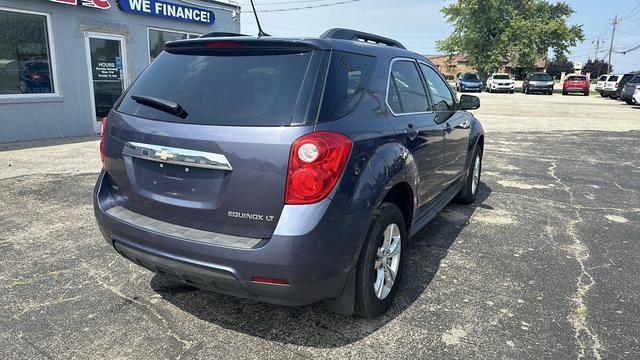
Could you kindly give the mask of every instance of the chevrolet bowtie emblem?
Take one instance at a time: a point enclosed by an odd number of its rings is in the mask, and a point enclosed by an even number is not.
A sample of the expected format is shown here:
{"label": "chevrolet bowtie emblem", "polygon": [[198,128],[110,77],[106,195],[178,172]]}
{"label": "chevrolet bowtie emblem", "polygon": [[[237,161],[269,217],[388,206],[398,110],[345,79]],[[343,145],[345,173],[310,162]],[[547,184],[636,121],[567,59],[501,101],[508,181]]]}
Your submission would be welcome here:
{"label": "chevrolet bowtie emblem", "polygon": [[155,154],[155,156],[160,158],[161,160],[166,161],[166,160],[175,158],[175,154],[169,152],[165,149],[160,150],[162,151],[157,151]]}

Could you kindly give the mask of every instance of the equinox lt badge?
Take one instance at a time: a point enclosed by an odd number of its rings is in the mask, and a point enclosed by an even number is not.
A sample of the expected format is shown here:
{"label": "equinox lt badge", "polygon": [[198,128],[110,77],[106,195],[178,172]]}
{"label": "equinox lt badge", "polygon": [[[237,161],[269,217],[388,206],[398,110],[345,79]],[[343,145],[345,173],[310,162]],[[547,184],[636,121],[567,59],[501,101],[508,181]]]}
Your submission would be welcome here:
{"label": "equinox lt badge", "polygon": [[231,211],[229,211],[228,214],[229,217],[243,219],[249,219],[254,220],[271,222],[274,221],[275,216],[271,216],[256,214],[246,213]]}

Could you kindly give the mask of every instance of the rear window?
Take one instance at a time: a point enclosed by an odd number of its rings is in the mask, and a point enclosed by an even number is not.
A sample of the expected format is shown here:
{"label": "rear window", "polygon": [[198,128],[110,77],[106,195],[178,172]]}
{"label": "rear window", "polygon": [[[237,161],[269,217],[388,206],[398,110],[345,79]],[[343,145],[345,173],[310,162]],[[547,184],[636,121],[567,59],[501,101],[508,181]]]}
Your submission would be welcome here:
{"label": "rear window", "polygon": [[[259,55],[201,55],[186,55],[163,52],[140,77],[124,97],[118,109],[122,113],[154,120],[210,125],[245,126],[281,126],[290,124],[311,56],[311,52]],[[179,104],[188,115],[185,119],[164,111],[136,102],[131,96],[151,97],[170,101]]]}
{"label": "rear window", "polygon": [[630,80],[629,83],[633,84],[640,83],[640,76],[636,76]]}
{"label": "rear window", "polygon": [[586,81],[587,79],[586,77],[582,76],[570,76],[566,79],[568,80],[575,81]]}
{"label": "rear window", "polygon": [[330,62],[319,118],[320,122],[335,120],[343,117],[347,115],[355,108],[365,91],[369,79],[375,64],[375,57],[355,54],[337,51],[333,51]]}
{"label": "rear window", "polygon": [[616,81],[618,80],[618,76],[610,76],[607,81],[610,82]]}
{"label": "rear window", "polygon": [[604,75],[600,77],[599,80],[600,81],[605,81],[607,80],[607,76],[605,75]]}
{"label": "rear window", "polygon": [[552,79],[550,75],[546,74],[532,74],[531,79],[531,80],[538,81],[551,81]]}

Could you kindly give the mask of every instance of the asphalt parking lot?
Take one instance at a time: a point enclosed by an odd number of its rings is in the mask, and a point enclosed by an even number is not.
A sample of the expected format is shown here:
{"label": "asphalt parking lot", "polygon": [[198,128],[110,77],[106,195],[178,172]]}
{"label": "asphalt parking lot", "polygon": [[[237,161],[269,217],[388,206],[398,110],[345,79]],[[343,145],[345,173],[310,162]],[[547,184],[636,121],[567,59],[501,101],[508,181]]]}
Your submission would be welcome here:
{"label": "asphalt parking lot", "polygon": [[484,122],[487,132],[480,200],[474,207],[451,205],[410,242],[405,276],[397,299],[388,314],[372,321],[330,314],[320,305],[290,308],[261,304],[189,288],[135,266],[119,256],[102,240],[92,216],[91,193],[100,166],[97,141],[16,144],[0,146],[0,358],[137,358],[425,358],[640,359],[640,117],[640,108],[593,96],[534,96],[482,93],[482,108],[475,113]]}

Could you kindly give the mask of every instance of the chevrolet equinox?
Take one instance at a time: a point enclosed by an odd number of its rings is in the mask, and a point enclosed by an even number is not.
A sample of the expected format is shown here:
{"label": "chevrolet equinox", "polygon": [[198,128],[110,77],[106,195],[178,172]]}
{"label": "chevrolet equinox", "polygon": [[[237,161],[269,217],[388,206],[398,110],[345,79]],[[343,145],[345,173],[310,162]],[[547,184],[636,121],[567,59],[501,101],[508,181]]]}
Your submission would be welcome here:
{"label": "chevrolet equinox", "polygon": [[100,148],[103,166],[94,191],[94,212],[103,237],[120,255],[154,272],[167,275],[192,286],[234,296],[283,305],[300,305],[323,301],[335,312],[366,317],[380,316],[391,304],[402,276],[408,238],[420,231],[451,200],[467,204],[475,202],[480,178],[484,139],[483,127],[469,111],[480,107],[479,98],[463,94],[459,100],[431,61],[406,49],[396,40],[347,29],[331,29],[319,38],[288,39],[211,33],[199,38],[166,43],[162,54],[135,80],[103,122]]}

